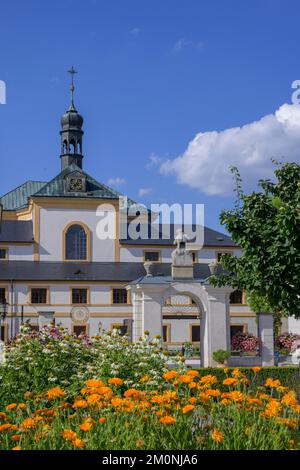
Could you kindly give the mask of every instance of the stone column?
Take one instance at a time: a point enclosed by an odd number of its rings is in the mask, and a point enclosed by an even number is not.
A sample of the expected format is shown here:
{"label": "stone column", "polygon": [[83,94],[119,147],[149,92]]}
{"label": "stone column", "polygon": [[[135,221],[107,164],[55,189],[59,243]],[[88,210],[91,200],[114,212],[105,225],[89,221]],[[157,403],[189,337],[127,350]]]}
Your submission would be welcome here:
{"label": "stone column", "polygon": [[208,293],[206,310],[203,314],[204,318],[201,317],[201,340],[202,344],[201,353],[202,351],[201,363],[202,367],[207,367],[216,366],[217,364],[213,359],[213,352],[221,349],[230,352],[230,325],[229,302],[229,293],[231,292],[231,288],[215,288],[212,286],[208,285],[203,288]]}
{"label": "stone column", "polygon": [[260,349],[262,364],[262,366],[274,366],[274,344],[273,321],[273,315],[269,313],[258,313],[258,331],[260,343]]}
{"label": "stone column", "polygon": [[143,311],[143,323],[144,331],[149,331],[149,335],[150,339],[151,339],[157,335],[163,336],[162,319],[162,295],[164,288],[151,288],[148,286],[143,289],[143,305],[142,303]]}
{"label": "stone column", "polygon": [[133,342],[137,341],[143,335],[145,331],[149,331],[150,340],[157,335],[162,336],[162,303],[163,293],[167,287],[153,284],[141,284],[128,287],[132,294],[133,312]]}

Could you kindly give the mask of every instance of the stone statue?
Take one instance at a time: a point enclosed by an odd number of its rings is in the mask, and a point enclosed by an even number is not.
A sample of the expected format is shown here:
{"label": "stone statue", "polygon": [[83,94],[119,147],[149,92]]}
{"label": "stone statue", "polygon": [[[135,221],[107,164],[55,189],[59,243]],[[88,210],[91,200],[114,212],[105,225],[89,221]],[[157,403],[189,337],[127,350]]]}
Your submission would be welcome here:
{"label": "stone statue", "polygon": [[181,230],[183,229],[177,229],[175,239],[173,243],[177,245],[176,249],[172,252],[172,264],[175,266],[192,266],[193,262],[192,253],[186,249],[186,243],[187,243],[189,239],[187,235]]}
{"label": "stone statue", "polygon": [[174,242],[177,246],[172,253],[172,275],[173,279],[191,279],[194,277],[193,272],[193,260],[192,253],[186,249],[186,243],[189,241],[188,237],[181,229],[177,229],[175,238]]}

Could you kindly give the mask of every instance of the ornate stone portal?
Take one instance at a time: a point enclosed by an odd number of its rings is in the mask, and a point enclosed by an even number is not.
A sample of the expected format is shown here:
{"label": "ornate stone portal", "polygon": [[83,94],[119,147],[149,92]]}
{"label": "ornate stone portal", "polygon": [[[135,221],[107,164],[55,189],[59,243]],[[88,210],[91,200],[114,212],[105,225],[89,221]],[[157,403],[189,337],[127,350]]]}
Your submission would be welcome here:
{"label": "ornate stone portal", "polygon": [[[178,231],[175,241],[177,246],[172,255],[171,276],[155,276],[147,265],[147,275],[129,284],[127,288],[131,293],[133,308],[133,323],[132,340],[137,341],[148,330],[151,338],[159,334],[162,338],[162,314],[166,299],[178,295],[186,295],[192,298],[199,311],[201,319],[200,336],[201,365],[205,367],[215,366],[216,364],[213,358],[213,352],[222,349],[230,352],[230,327],[229,296],[232,291],[230,285],[219,289],[210,284],[210,274],[205,278],[195,278],[193,262],[191,254],[186,248],[187,238],[184,233]],[[261,356],[258,363],[264,365],[274,363],[272,334],[273,328],[270,316],[259,315],[259,336],[261,340]]]}

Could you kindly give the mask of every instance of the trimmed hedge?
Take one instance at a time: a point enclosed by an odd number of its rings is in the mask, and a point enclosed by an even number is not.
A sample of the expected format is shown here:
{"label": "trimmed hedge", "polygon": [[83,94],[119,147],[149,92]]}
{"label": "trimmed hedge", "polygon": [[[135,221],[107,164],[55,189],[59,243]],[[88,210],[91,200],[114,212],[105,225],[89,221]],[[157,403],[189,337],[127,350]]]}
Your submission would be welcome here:
{"label": "trimmed hedge", "polygon": [[[251,367],[238,367],[239,370],[245,374],[249,381],[250,385],[259,386],[264,384],[267,378],[279,379],[282,385],[286,386],[296,391],[300,398],[300,372],[299,367],[295,366],[289,366],[281,367],[275,366],[273,367],[262,367],[258,373],[254,373]],[[228,367],[227,373],[225,373],[224,368],[201,368],[197,369],[200,373],[202,377],[209,374],[217,376],[219,382],[221,382],[236,368],[232,367]]]}

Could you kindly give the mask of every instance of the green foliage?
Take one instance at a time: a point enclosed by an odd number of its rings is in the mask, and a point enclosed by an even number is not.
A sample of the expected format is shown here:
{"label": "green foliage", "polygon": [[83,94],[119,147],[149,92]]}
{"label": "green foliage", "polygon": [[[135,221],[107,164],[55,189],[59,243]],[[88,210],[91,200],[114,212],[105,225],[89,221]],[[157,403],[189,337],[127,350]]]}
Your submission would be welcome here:
{"label": "green foliage", "polygon": [[217,362],[221,364],[224,364],[226,360],[230,357],[230,353],[227,351],[220,349],[221,350],[214,351],[213,354],[213,359]]}
{"label": "green foliage", "polygon": [[300,319],[300,304],[299,299],[300,289],[300,166],[295,163],[285,163],[278,166],[275,172],[276,180],[275,184],[269,180],[261,180],[259,184],[261,191],[246,195],[242,192],[238,170],[232,169],[237,179],[237,202],[233,210],[223,210],[220,216],[221,223],[225,226],[235,243],[240,246],[243,252],[240,258],[224,254],[221,261],[226,273],[218,277],[212,277],[212,284],[220,286],[231,284],[234,288],[247,290],[251,305],[256,311],[267,310],[287,316],[292,314]]}

